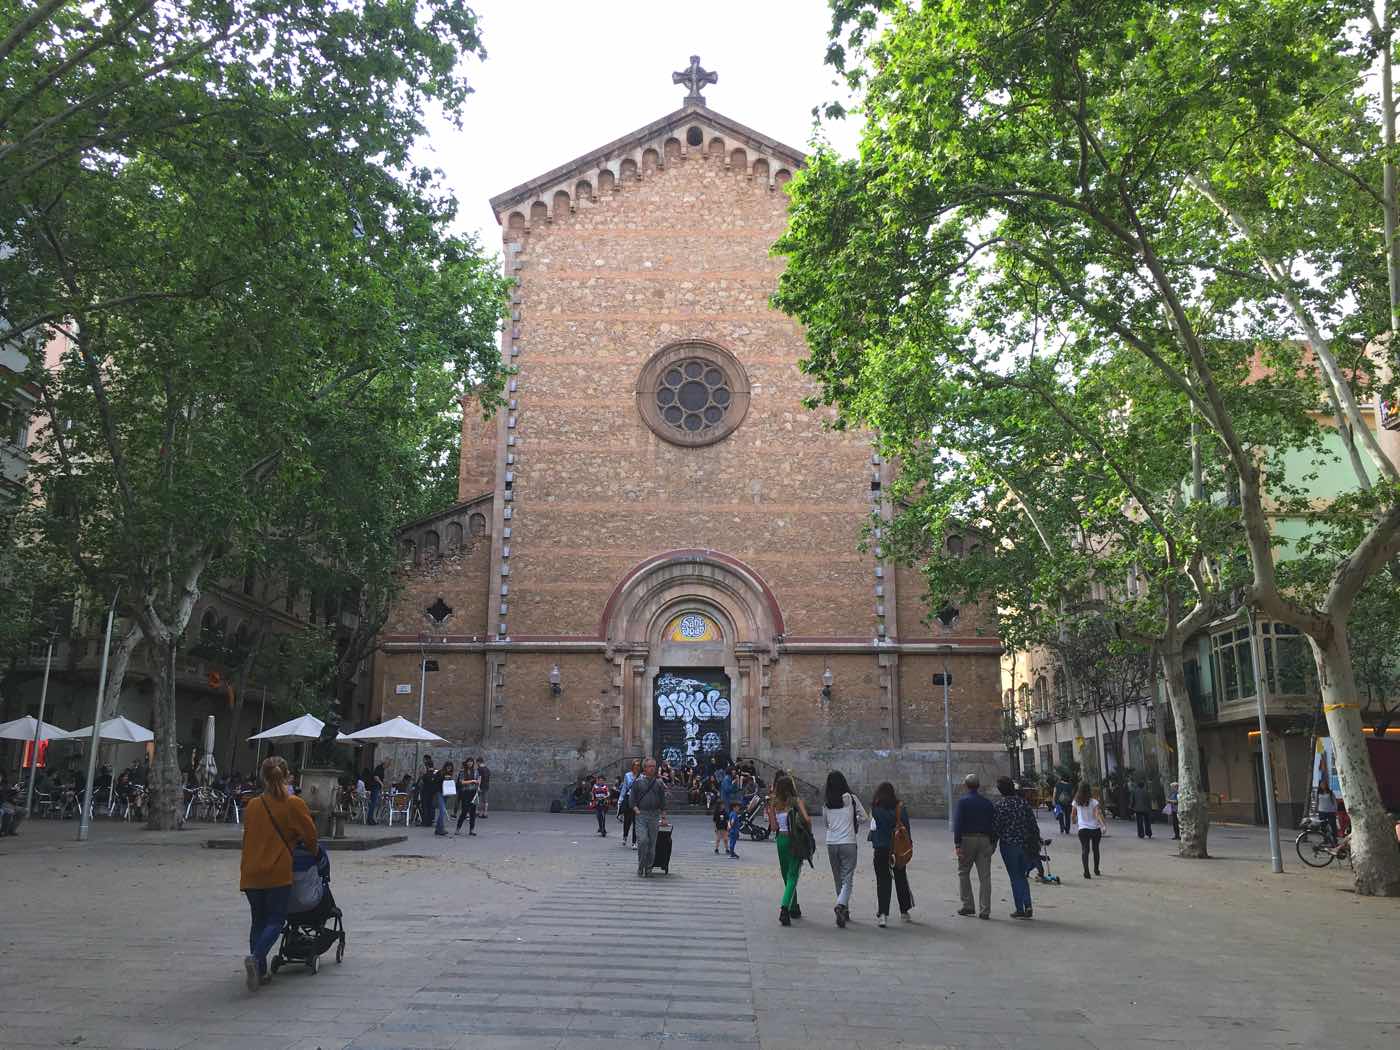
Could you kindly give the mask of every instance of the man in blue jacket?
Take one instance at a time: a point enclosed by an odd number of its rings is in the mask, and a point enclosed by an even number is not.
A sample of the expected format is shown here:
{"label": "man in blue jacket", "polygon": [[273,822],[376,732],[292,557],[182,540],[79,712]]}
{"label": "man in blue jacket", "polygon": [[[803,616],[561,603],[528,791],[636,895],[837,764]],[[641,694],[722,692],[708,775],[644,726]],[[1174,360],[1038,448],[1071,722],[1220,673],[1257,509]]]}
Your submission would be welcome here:
{"label": "man in blue jacket", "polygon": [[[979,794],[980,781],[976,773],[969,773],[964,779],[965,793],[958,801],[954,809],[953,830],[962,906],[958,914],[964,916],[978,914],[981,919],[990,919],[991,893],[991,860],[996,847],[995,810],[992,802]],[[979,907],[974,907],[970,872],[975,864],[977,870],[979,886]]]}

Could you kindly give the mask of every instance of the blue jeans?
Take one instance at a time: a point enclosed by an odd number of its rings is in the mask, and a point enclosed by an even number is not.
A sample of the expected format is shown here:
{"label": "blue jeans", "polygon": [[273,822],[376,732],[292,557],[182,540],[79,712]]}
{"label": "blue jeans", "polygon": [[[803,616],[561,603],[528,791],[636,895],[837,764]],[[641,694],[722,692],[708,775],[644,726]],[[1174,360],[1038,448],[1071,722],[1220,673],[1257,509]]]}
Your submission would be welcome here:
{"label": "blue jeans", "polygon": [[369,812],[367,820],[368,825],[376,823],[376,815],[380,798],[380,789],[372,786],[369,790]]}
{"label": "blue jeans", "polygon": [[436,818],[435,829],[438,834],[446,834],[445,825],[447,818],[447,812],[445,802],[445,796],[439,794],[436,798]]}
{"label": "blue jeans", "polygon": [[1028,861],[1026,852],[1022,847],[1003,841],[1000,845],[1000,853],[1007,870],[1016,910],[1021,911],[1030,909],[1032,905],[1029,881],[1027,877]]}
{"label": "blue jeans", "polygon": [[244,891],[248,899],[251,912],[251,923],[249,941],[250,954],[255,958],[259,974],[267,973],[267,954],[277,942],[284,924],[292,887],[288,885],[269,889],[252,889]]}

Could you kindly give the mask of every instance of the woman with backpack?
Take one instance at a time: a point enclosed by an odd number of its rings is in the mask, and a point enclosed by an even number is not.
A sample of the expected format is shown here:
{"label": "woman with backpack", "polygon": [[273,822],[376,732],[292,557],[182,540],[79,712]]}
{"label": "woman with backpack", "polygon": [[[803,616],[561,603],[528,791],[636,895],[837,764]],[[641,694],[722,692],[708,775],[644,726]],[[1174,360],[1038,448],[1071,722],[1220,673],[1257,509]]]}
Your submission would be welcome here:
{"label": "woman with backpack", "polygon": [[877,926],[886,927],[891,895],[891,884],[896,891],[902,919],[907,923],[913,921],[910,912],[915,903],[909,887],[905,863],[899,863],[896,854],[896,837],[901,840],[900,845],[912,854],[912,839],[907,811],[899,800],[891,782],[882,782],[876,789],[872,802],[871,812],[873,823],[869,836],[873,848],[873,860],[877,884]]}
{"label": "woman with backpack", "polygon": [[810,817],[791,777],[785,773],[775,778],[773,794],[767,806],[769,829],[775,832],[778,858],[784,886],[778,921],[784,926],[791,926],[791,918],[801,918],[801,911],[797,901],[797,886],[803,860],[809,861],[813,850]]}
{"label": "woman with backpack", "polygon": [[847,780],[841,772],[833,770],[828,775],[825,788],[824,820],[826,829],[826,844],[836,890],[835,906],[836,926],[844,928],[850,918],[849,906],[857,862],[858,845],[856,836],[861,823],[868,823],[869,817],[859,801],[850,790]]}

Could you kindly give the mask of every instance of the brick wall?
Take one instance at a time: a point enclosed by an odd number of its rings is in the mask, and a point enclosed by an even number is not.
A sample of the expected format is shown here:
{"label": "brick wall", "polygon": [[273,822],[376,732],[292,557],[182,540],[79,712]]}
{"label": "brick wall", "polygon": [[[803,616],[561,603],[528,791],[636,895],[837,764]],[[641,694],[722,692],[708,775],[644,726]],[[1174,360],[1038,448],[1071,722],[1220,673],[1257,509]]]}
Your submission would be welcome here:
{"label": "brick wall", "polygon": [[[511,636],[593,634],[612,586],[637,562],[666,549],[715,548],[743,560],[769,579],[794,635],[873,634],[872,558],[854,549],[869,508],[868,438],[822,431],[825,413],[805,411],[800,401],[814,389],[796,368],[806,349],[797,326],[767,305],[783,263],[767,252],[785,225],[785,195],[724,167],[720,160],[695,153],[639,180],[623,181],[621,192],[547,223],[534,223],[521,251],[518,380],[510,630]],[[753,397],[742,426],[722,442],[700,449],[677,447],[657,437],[637,414],[635,386],[644,363],[662,346],[688,337],[713,341],[732,351],[748,372]]]}

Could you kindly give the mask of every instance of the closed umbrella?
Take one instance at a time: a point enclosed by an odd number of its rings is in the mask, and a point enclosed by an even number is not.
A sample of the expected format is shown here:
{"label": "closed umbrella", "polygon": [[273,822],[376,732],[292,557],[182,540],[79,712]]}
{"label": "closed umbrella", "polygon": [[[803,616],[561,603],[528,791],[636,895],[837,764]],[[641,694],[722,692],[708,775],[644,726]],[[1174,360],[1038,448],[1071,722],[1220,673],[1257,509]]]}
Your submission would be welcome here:
{"label": "closed umbrella", "polygon": [[[100,740],[133,743],[142,743],[154,741],[153,733],[148,729],[137,724],[122,716],[117,716],[102,723],[99,732]],[[74,740],[87,739],[91,737],[93,727],[89,726],[64,734],[63,739]]]}
{"label": "closed umbrella", "polygon": [[216,722],[215,715],[207,716],[204,738],[204,753],[201,765],[203,778],[206,783],[212,783],[217,777],[217,765],[214,754]]}

